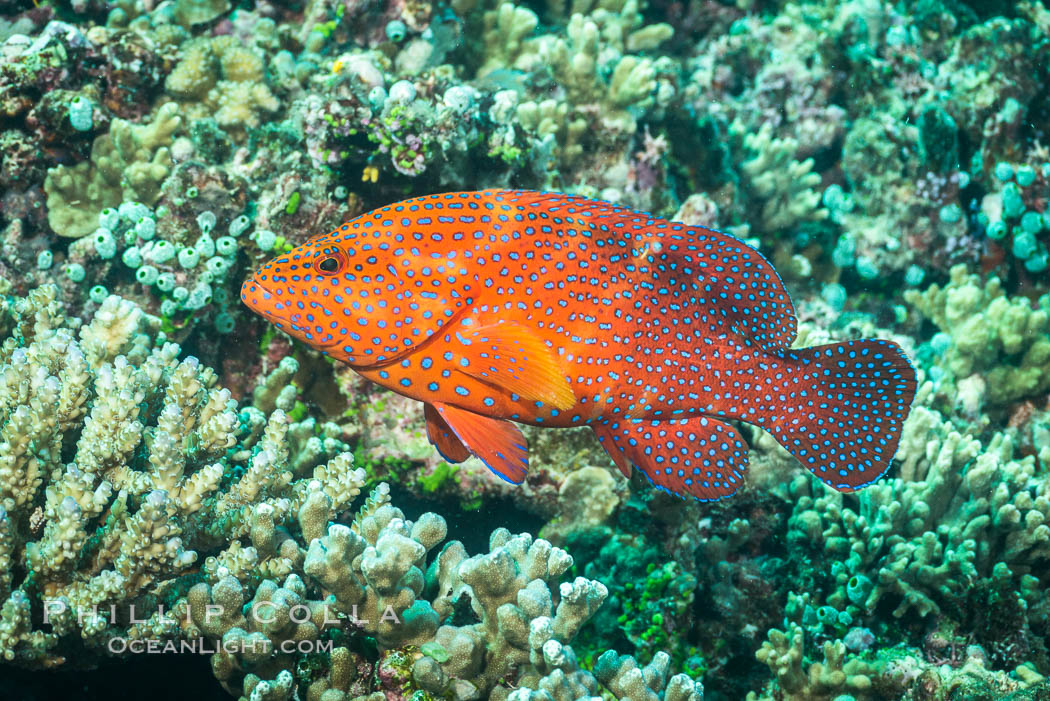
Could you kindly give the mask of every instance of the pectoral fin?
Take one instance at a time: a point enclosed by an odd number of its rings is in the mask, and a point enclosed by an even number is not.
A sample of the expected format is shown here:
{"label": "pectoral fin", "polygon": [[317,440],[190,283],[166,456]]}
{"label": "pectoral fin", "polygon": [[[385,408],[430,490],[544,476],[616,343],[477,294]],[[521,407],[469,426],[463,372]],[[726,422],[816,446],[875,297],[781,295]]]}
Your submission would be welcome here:
{"label": "pectoral fin", "polygon": [[466,363],[461,360],[459,370],[489,384],[502,388],[527,400],[538,401],[563,411],[575,406],[576,399],[557,354],[538,336],[525,326],[514,322],[502,322],[465,331],[461,329],[456,335],[458,346],[457,352]]}
{"label": "pectoral fin", "polygon": [[483,461],[489,469],[508,482],[519,484],[525,479],[528,466],[528,454],[526,441],[519,428],[509,421],[490,418],[446,404],[436,403],[432,406],[443,421],[468,450]]}

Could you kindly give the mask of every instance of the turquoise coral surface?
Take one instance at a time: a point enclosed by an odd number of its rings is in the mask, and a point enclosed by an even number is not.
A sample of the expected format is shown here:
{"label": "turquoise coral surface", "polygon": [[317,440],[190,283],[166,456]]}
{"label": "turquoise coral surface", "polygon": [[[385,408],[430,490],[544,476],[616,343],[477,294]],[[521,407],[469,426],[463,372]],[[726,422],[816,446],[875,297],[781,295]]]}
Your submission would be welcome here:
{"label": "turquoise coral surface", "polygon": [[[1050,284],[1050,10],[1040,1],[756,0],[296,0],[80,0],[0,3],[0,681],[20,698],[107,697],[286,699],[738,700],[1047,699],[1050,695]],[[746,486],[731,500],[710,505],[684,502],[619,473],[588,431],[526,429],[534,461],[520,487],[495,479],[479,461],[448,465],[427,443],[419,404],[382,390],[279,332],[239,304],[236,289],[257,264],[361,213],[417,194],[502,187],[549,189],[595,197],[729,232],[756,246],[778,269],[800,312],[798,347],[864,337],[893,338],[915,361],[920,385],[891,473],[861,493],[838,494],[813,479],[766,433],[743,426],[752,457]]]}

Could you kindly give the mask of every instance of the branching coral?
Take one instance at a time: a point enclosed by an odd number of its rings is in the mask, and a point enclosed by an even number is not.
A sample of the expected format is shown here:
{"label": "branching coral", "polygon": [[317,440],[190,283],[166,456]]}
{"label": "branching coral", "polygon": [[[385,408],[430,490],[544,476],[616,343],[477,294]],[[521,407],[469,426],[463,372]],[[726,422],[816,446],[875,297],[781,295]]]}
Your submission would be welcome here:
{"label": "branching coral", "polygon": [[181,59],[167,79],[166,86],[170,93],[185,101],[184,108],[192,118],[212,117],[220,127],[239,135],[243,134],[245,129],[259,124],[263,115],[277,111],[280,103],[270,90],[265,80],[265,66],[261,53],[245,45],[232,35],[210,38],[199,38],[184,44],[181,50]]}
{"label": "branching coral", "polygon": [[[795,157],[799,142],[792,138],[775,138],[770,124],[764,124],[759,131],[743,135],[744,144],[753,156],[741,164],[741,169],[747,180],[749,190],[761,204],[761,217],[758,223],[762,231],[771,232],[792,227],[803,221],[821,220],[827,216],[827,210],[820,207],[821,195],[813,189],[820,183],[820,175],[812,171],[814,161],[811,157],[798,162]],[[736,121],[731,129],[739,134],[744,127]]]}
{"label": "branching coral", "polygon": [[[573,559],[547,541],[496,529],[487,554],[469,557],[458,540],[428,556],[446,536],[445,519],[429,512],[412,521],[389,503],[389,488],[379,484],[349,525],[331,522],[360,492],[367,477],[344,452],[315,467],[315,461],[345,446],[318,439],[311,419],[294,425],[279,407],[289,400],[274,389],[296,369],[289,361],[260,383],[252,398],[260,405],[238,408],[228,390],[217,388],[215,374],[191,357],[180,361],[176,344],[153,345],[157,322],[128,301],[110,295],[78,335],[59,311],[55,287],[42,287],[9,308],[16,322],[0,351],[0,541],[0,652],[8,660],[35,667],[60,665],[70,655],[98,654],[143,639],[159,644],[206,640],[221,643],[211,662],[216,675],[231,691],[253,699],[340,699],[364,693],[373,682],[354,671],[364,662],[347,637],[372,636],[384,653],[379,668],[433,694],[506,696],[511,679],[531,683],[574,659],[569,643],[607,597],[605,585],[583,578],[561,582]],[[631,659],[612,656],[596,670],[599,680],[631,698],[650,698],[668,682],[679,698],[697,698],[690,683],[668,679],[665,657],[643,674]],[[303,681],[293,675],[309,642],[330,642],[318,673]],[[206,553],[196,574],[187,569]]]}
{"label": "branching coral", "polygon": [[702,701],[704,697],[703,686],[682,673],[670,677],[668,655],[661,653],[650,664],[640,667],[634,659],[626,655],[621,656],[610,650],[600,656],[594,666],[594,673],[580,669],[573,650],[566,646],[548,643],[543,646],[543,666],[548,672],[536,681],[521,686],[509,695],[508,701],[587,701],[599,697],[599,681],[619,699],[630,701]]}
{"label": "branching coral", "polygon": [[182,123],[176,103],[164,103],[149,124],[134,124],[119,119],[113,120],[110,132],[96,138],[92,148],[91,160],[72,166],[58,166],[50,170],[44,184],[47,193],[48,219],[53,230],[62,236],[81,237],[95,231],[99,211],[119,205],[124,200],[153,204],[160,195],[160,185],[169,173],[171,164],[170,149],[174,133]]}
{"label": "branching coral", "polygon": [[[197,557],[197,550],[247,534],[264,514],[270,523],[284,524],[308,504],[325,521],[328,511],[317,512],[318,499],[335,509],[356,497],[364,474],[355,473],[346,454],[304,476],[290,471],[289,423],[284,413],[239,412],[228,391],[215,387],[215,374],[191,357],[178,362],[175,344],[152,345],[157,322],[129,303],[111,295],[77,338],[60,314],[53,287],[42,287],[14,306],[17,324],[0,351],[0,405],[3,409],[0,472],[4,559],[25,564],[8,572],[4,588],[3,655],[33,667],[59,664],[78,635],[88,649],[99,649],[133,617],[132,603],[148,609],[158,589],[177,578]],[[45,633],[38,615],[27,617],[30,603],[47,613],[51,632]],[[124,610],[116,621],[97,611],[116,604]]]}
{"label": "branching coral", "polygon": [[[802,594],[788,594],[784,631],[772,630],[756,657],[774,672],[775,681],[760,698],[833,699],[844,693],[858,699],[900,698],[904,693],[987,685],[991,668],[1010,670],[1029,659],[1045,666],[1046,656],[1039,639],[1046,621],[1038,583],[1050,559],[1050,504],[1042,475],[1046,468],[1034,456],[1016,457],[1012,434],[998,433],[986,444],[959,432],[928,406],[933,386],[924,385],[901,440],[899,477],[878,483],[855,498],[829,492],[813,493],[801,478],[793,481],[784,492],[792,505],[787,534],[791,560],[812,560],[798,574],[809,583]],[[908,627],[922,619],[928,632],[942,625],[948,633],[928,633],[923,652],[908,657],[902,648],[885,649],[898,634],[885,619],[891,614]],[[958,675],[931,672],[926,664],[961,667]],[[823,646],[824,663],[804,652],[813,645]],[[1018,688],[1016,680],[997,680],[1003,691]],[[955,624],[973,632],[969,637],[954,637]],[[883,639],[878,654],[858,654]]]}
{"label": "branching coral", "polygon": [[975,414],[984,403],[990,408],[998,408],[1021,399],[1036,397],[1050,389],[1050,298],[1044,296],[1034,305],[1024,297],[1007,297],[997,277],[983,284],[977,275],[969,274],[963,265],[952,268],[949,283],[943,287],[935,284],[923,292],[907,290],[904,298],[941,330],[927,349],[939,356],[938,372],[947,372],[939,391],[953,397],[969,415]]}
{"label": "branching coral", "polygon": [[535,13],[528,8],[516,6],[509,2],[505,2],[496,9],[487,11],[484,16],[484,62],[478,70],[478,76],[482,77],[492,71],[512,65],[522,50],[524,39],[537,27],[539,20]]}
{"label": "branching coral", "polygon": [[[522,687],[537,683],[557,669],[574,671],[575,656],[568,643],[602,603],[607,592],[602,584],[586,579],[557,583],[573,562],[567,554],[544,540],[499,529],[492,534],[488,554],[468,557],[459,541],[449,542],[427,565],[427,555],[446,535],[445,520],[430,512],[413,522],[390,503],[385,485],[380,485],[349,526],[333,524],[318,538],[309,501],[300,508],[298,517],[304,538],[314,536],[305,552],[274,526],[268,510],[256,510],[250,534],[254,552],[287,552],[294,571],[272,571],[251,596],[251,571],[259,565],[239,547],[232,547],[206,568],[209,581],[197,585],[174,606],[177,612],[187,611],[192,624],[184,635],[202,635],[223,643],[212,663],[217,675],[233,691],[242,680],[245,698],[262,678],[277,686],[296,663],[294,655],[260,656],[256,649],[286,650],[285,641],[331,639],[339,644],[328,658],[328,673],[302,689],[306,698],[340,699],[362,681],[343,667],[343,655],[350,655],[342,634],[373,636],[382,650],[407,651],[419,647],[427,656],[405,657],[410,683],[436,695],[507,697],[506,681],[516,678]],[[666,655],[642,681],[632,658],[619,658],[613,653],[595,673],[612,689],[623,689],[628,698],[654,698],[640,694],[646,683],[655,691],[669,682]],[[674,689],[692,689],[692,681],[671,680]],[[288,621],[294,608],[303,609],[302,621]],[[208,616],[209,607],[231,613]],[[473,617],[477,623],[456,621]]]}
{"label": "branching coral", "polygon": [[[655,70],[651,60],[631,55],[622,55],[608,63],[611,70],[607,81],[602,75],[606,59],[599,54],[604,44],[600,27],[605,16],[593,18],[577,14],[569,20],[565,38],[549,35],[537,39],[534,44],[538,57],[549,64],[559,86],[565,90],[569,103],[578,106],[596,104],[605,107],[600,113],[604,124],[614,131],[633,133],[636,127],[634,116],[626,108],[633,107],[642,110],[651,105],[657,87]],[[615,48],[615,43],[609,49],[618,54],[624,47]]]}
{"label": "branching coral", "polygon": [[569,166],[584,154],[583,140],[589,127],[601,124],[600,137],[612,145],[628,141],[636,131],[638,118],[654,108],[666,105],[675,91],[666,76],[674,72],[666,62],[628,53],[655,47],[674,33],[667,23],[644,26],[636,4],[631,0],[594,10],[589,14],[575,13],[569,21],[563,34],[546,34],[529,40],[513,65],[520,70],[550,73],[559,91],[564,91],[564,100],[525,99],[517,107],[520,122],[524,128],[540,138],[556,134],[562,163]]}
{"label": "branching coral", "polygon": [[[831,589],[825,592],[825,601],[854,615],[870,615],[884,598],[894,602],[896,617],[912,611],[923,617],[959,605],[998,578],[1014,576],[1020,591],[1029,572],[1050,558],[1050,504],[1043,480],[1033,480],[1039,468],[1035,456],[1015,458],[1013,438],[999,433],[985,446],[971,436],[959,434],[937,414],[919,405],[908,420],[901,443],[901,477],[883,481],[864,492],[852,506],[839,494],[811,495],[802,480],[793,481],[789,490],[795,503],[788,537],[798,544],[809,543],[829,561]],[[920,393],[920,401],[927,402],[932,388],[928,383]]]}
{"label": "branching coral", "polygon": [[[789,701],[816,701],[829,700],[872,688],[872,666],[857,659],[846,660],[846,649],[842,641],[826,642],[823,646],[823,662],[813,662],[804,668],[803,630],[798,626],[794,626],[785,632],[773,629],[756,655],[760,662],[767,664],[774,675],[780,694],[776,697]],[[749,693],[748,700],[754,701],[762,697]]]}

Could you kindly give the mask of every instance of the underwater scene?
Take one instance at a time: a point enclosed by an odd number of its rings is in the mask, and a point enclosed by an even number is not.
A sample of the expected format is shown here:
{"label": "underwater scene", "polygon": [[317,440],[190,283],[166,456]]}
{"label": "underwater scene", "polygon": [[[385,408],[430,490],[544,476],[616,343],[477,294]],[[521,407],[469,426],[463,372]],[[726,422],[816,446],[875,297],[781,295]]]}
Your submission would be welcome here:
{"label": "underwater scene", "polygon": [[0,0],[0,701],[179,699],[263,701],[576,701],[977,701],[1050,699],[1050,70],[1050,9],[1039,0],[37,0]]}

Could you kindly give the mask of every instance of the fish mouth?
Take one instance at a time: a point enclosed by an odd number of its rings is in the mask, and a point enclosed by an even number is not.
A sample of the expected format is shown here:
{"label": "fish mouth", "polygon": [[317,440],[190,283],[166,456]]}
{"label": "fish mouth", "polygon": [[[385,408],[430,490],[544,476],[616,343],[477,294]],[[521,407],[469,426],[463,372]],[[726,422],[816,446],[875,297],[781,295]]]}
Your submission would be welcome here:
{"label": "fish mouth", "polygon": [[274,308],[276,304],[283,303],[287,307],[288,299],[277,296],[271,288],[264,284],[253,274],[242,283],[241,294],[242,302],[254,312],[273,324],[284,332],[320,350],[328,350],[340,344],[338,336],[326,341],[305,338],[311,331],[311,327],[303,322],[301,313],[288,310],[282,313]]}
{"label": "fish mouth", "polygon": [[[265,295],[269,296],[269,301],[276,301],[276,295],[253,274],[244,280],[241,287],[241,301],[254,312],[272,322],[287,322],[287,319],[277,316],[268,305],[261,303],[258,297]],[[253,302],[252,296],[258,298]],[[252,287],[258,288],[253,291]]]}
{"label": "fish mouth", "polygon": [[252,285],[256,286],[265,292],[272,294],[272,291],[258,279],[254,273],[246,278],[242,284],[241,291],[242,300],[246,298],[250,291],[249,289]]}

